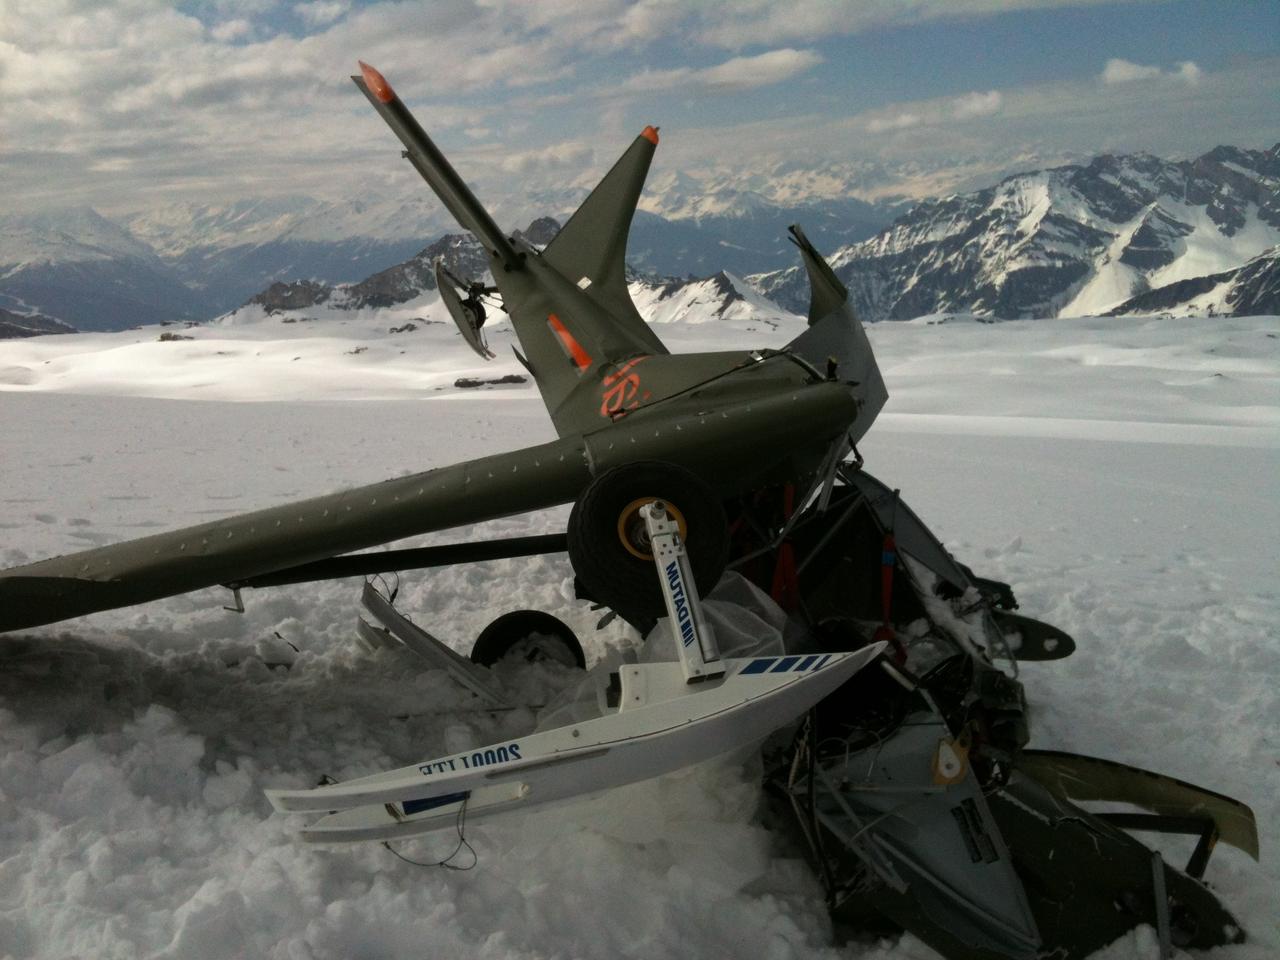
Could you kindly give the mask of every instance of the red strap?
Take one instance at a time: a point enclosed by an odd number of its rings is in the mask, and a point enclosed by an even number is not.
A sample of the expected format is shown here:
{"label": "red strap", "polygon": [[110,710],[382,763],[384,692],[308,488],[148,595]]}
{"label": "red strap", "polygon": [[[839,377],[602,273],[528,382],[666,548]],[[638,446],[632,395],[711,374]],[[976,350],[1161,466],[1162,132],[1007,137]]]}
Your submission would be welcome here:
{"label": "red strap", "polygon": [[872,640],[890,642],[896,650],[895,660],[900,663],[906,662],[906,648],[897,637],[892,624],[892,603],[894,572],[897,558],[895,538],[891,532],[887,532],[882,543],[881,578],[881,591],[882,623],[876,631]]}
{"label": "red strap", "polygon": [[[785,540],[779,547],[771,589],[771,598],[786,611],[793,611],[798,604],[799,596],[798,577],[793,544]],[[783,517],[784,523],[790,519],[794,511],[795,485],[788,482],[783,489]]]}

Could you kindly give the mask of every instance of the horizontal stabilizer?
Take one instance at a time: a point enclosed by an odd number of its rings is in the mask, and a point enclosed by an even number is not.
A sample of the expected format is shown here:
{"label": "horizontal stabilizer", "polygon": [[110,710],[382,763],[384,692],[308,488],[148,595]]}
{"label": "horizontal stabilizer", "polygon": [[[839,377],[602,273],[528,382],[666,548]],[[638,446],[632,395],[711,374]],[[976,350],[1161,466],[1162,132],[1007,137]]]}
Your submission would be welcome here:
{"label": "horizontal stabilizer", "polygon": [[362,75],[350,77],[407,149],[404,155],[418,171],[461,226],[472,232],[489,251],[508,270],[518,269],[520,256],[446,158],[422,128],[380,72],[360,61]]}

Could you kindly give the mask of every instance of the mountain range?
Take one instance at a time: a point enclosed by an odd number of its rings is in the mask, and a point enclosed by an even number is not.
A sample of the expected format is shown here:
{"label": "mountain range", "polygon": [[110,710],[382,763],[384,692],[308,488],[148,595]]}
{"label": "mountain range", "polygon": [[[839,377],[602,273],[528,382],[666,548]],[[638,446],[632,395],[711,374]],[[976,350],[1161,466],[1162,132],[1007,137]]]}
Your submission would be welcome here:
{"label": "mountain range", "polygon": [[[182,204],[109,218],[86,206],[31,215],[0,215],[0,306],[17,313],[42,312],[85,330],[109,330],[156,322],[210,319],[236,307],[274,283],[302,280],[324,284],[356,282],[415,257],[428,241],[454,228],[445,211],[425,190],[412,200],[372,198],[333,202],[298,196],[248,200],[222,206]],[[742,272],[781,268],[792,262],[784,226],[799,219],[813,224],[812,235],[832,248],[874,235],[901,209],[901,199],[870,202],[826,193],[847,182],[830,175],[802,192],[803,182],[783,178],[777,200],[754,191],[740,180],[704,181],[686,176],[668,177],[662,191],[650,191],[635,220],[628,254],[640,270],[665,275],[707,273],[724,268]],[[537,198],[545,211],[565,219],[586,193],[581,187],[567,186],[562,192]],[[497,207],[494,214],[510,222],[514,211]]]}
{"label": "mountain range", "polygon": [[[866,320],[901,319],[941,312],[959,312],[999,318],[1158,312],[1209,313],[1280,312],[1276,296],[1276,246],[1280,241],[1280,147],[1263,151],[1221,146],[1191,161],[1167,161],[1144,154],[1099,156],[1088,162],[1010,176],[988,189],[921,202],[873,238],[838,249],[830,258],[836,273],[848,287],[857,311]],[[803,309],[808,283],[798,267],[751,276],[759,290],[791,309]]]}
{"label": "mountain range", "polygon": [[[918,202],[907,208],[901,198],[859,199],[849,193],[856,171],[791,168],[757,172],[753,177],[662,173],[649,184],[633,223],[627,258],[641,286],[669,292],[690,281],[729,297],[760,293],[795,312],[807,310],[807,282],[786,239],[785,226],[800,221],[849,288],[857,311],[866,320],[899,319],[946,311],[1002,318],[1111,313],[1280,313],[1277,247],[1280,242],[1280,148],[1269,151],[1221,146],[1193,160],[1170,161],[1143,154],[1098,156],[1087,162],[1010,175],[991,187]],[[217,206],[181,205],[109,219],[86,207],[38,215],[0,217],[0,306],[19,316],[41,315],[84,329],[119,329],[144,323],[210,319],[263,296],[304,307],[308,298],[323,297],[349,308],[406,302],[434,285],[429,265],[438,254],[459,258],[455,272],[477,278],[486,264],[470,239],[444,232],[445,211],[425,194],[411,201],[366,199],[330,202],[294,196]],[[583,195],[581,186],[567,186],[562,193],[536,199],[563,219]]]}
{"label": "mountain range", "polygon": [[[285,323],[304,323],[349,315],[372,327],[397,322],[403,327],[441,321],[444,314],[435,291],[434,263],[440,258],[457,277],[483,277],[489,262],[481,244],[469,234],[447,234],[408,260],[356,283],[327,284],[312,280],[278,281],[217,321],[222,325],[236,326],[272,319]],[[629,292],[642,316],[655,323],[712,321],[725,318],[769,324],[780,322],[787,314],[741,279],[723,270],[705,278],[659,278],[638,273],[629,271]],[[559,223],[551,218],[540,218],[518,233],[536,245],[545,246],[559,230]]]}

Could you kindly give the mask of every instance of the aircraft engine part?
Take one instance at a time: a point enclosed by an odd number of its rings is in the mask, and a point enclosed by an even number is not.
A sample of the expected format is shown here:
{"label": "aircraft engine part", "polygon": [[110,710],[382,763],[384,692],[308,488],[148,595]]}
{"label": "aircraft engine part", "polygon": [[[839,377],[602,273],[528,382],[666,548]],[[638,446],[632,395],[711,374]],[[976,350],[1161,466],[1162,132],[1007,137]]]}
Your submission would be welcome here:
{"label": "aircraft engine part", "polygon": [[665,601],[654,573],[652,556],[645,553],[644,521],[639,517],[639,506],[661,499],[675,516],[683,519],[683,533],[698,591],[704,595],[717,584],[727,564],[729,545],[727,522],[722,504],[711,488],[691,471],[662,461],[640,461],[606,470],[589,484],[572,508],[567,531],[569,556],[585,596],[608,606],[643,632],[665,613]]}
{"label": "aircraft engine part", "polygon": [[546,612],[526,609],[508,612],[491,622],[480,634],[470,654],[472,662],[485,666],[492,666],[516,651],[530,662],[550,660],[582,669],[586,666],[584,652],[573,630],[558,618]]}

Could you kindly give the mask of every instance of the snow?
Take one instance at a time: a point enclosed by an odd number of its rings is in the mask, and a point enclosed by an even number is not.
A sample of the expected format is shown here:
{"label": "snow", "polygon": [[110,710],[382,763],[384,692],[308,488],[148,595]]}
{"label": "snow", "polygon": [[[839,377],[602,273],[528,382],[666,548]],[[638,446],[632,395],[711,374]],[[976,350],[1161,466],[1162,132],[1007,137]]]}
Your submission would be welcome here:
{"label": "snow", "polygon": [[1093,272],[1059,312],[1062,316],[1074,316],[1103,313],[1127,300],[1133,296],[1141,276],[1140,272],[1122,261],[1122,257],[1133,236],[1147,221],[1152,211],[1153,205],[1141,209],[1128,223],[1121,226],[1105,252],[1096,260]]}
{"label": "snow", "polygon": [[1257,207],[1253,203],[1246,204],[1245,224],[1231,236],[1226,235],[1213,221],[1205,207],[1186,204],[1166,197],[1161,199],[1161,206],[1176,219],[1192,227],[1192,232],[1182,240],[1182,252],[1172,263],[1152,273],[1149,279],[1152,289],[1182,280],[1211,275],[1234,269],[1254,257],[1261,251],[1280,243],[1280,229],[1268,223],[1258,215]]}
{"label": "snow", "polygon": [[[27,957],[806,957],[927,958],[934,954],[911,937],[833,949],[817,880],[757,819],[757,770],[724,760],[559,807],[467,827],[480,862],[470,873],[411,867],[377,846],[315,850],[294,839],[295,819],[272,814],[261,790],[375,772],[529,730],[532,713],[476,714],[448,681],[398,652],[365,653],[355,642],[356,580],[247,592],[245,615],[223,611],[226,594],[212,590],[0,637],[0,956]],[[1034,746],[1078,750],[1165,772],[1243,799],[1258,813],[1263,864],[1220,844],[1206,878],[1251,933],[1250,943],[1197,956],[1258,960],[1280,953],[1280,870],[1271,851],[1280,825],[1280,603],[1276,544],[1280,523],[1280,325],[1275,318],[1045,320],[991,324],[940,316],[870,328],[892,399],[860,448],[870,471],[895,487],[963,562],[1014,585],[1023,610],[1072,632],[1080,648],[1068,661],[1024,665]],[[550,439],[554,433],[531,386],[457,390],[454,378],[519,372],[500,327],[489,334],[500,359],[485,365],[443,324],[388,334],[415,307],[287,324],[261,316],[177,332],[195,339],[160,343],[157,329],[0,343],[1,562],[4,566]],[[398,606],[462,651],[493,616],[521,606],[551,610],[579,632],[590,663],[617,656],[636,639],[572,599],[571,571],[562,555],[405,574]],[[660,335],[676,350],[782,345],[804,324],[783,316],[774,327],[751,318],[664,324]],[[552,531],[564,522],[564,508],[415,540],[413,544]],[[1155,956],[1154,933],[1140,929],[1100,954],[1114,960]],[[503,681],[531,692],[566,680],[547,665],[540,674],[501,669]],[[435,862],[456,843],[446,834],[399,846],[411,858]]]}
{"label": "snow", "polygon": [[89,207],[74,207],[35,214],[13,215],[0,215],[0,265],[19,267],[43,263],[81,262],[126,258],[155,262],[155,254],[148,246]]}
{"label": "snow", "polygon": [[[789,332],[779,345],[799,334],[804,328],[804,321],[767,300],[742,279],[726,272],[714,277],[681,285],[673,293],[664,285],[633,283],[629,286],[631,296],[642,316],[666,329],[668,325],[680,323],[693,324],[712,322],[723,327],[726,322],[748,332],[753,326],[768,329],[784,329]],[[736,295],[730,304],[723,304],[729,292]]]}

